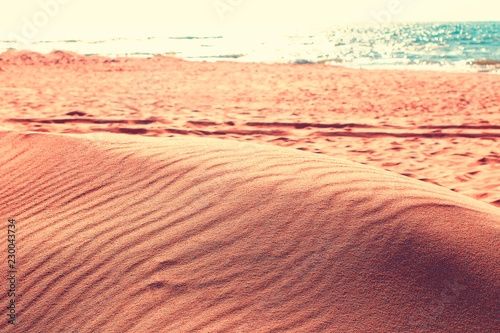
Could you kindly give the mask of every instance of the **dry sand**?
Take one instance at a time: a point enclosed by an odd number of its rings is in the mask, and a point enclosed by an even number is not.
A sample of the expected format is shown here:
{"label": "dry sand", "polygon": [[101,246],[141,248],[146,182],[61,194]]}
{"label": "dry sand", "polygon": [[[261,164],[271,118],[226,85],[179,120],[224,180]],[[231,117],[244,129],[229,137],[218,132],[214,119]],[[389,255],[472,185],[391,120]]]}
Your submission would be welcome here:
{"label": "dry sand", "polygon": [[356,70],[323,65],[280,65],[228,63],[193,63],[169,57],[108,59],[94,56],[89,57],[58,51],[45,55],[22,51],[10,51],[0,56],[0,126],[23,130],[69,133],[107,132],[130,133],[152,136],[193,135],[244,141],[253,141],[289,147],[343,158],[381,168],[445,187],[480,200],[500,206],[500,76],[490,74],[371,70]]}
{"label": "dry sand", "polygon": [[[500,78],[495,75],[353,70],[322,65],[274,65],[226,63],[192,63],[172,58],[110,59],[57,52],[47,55],[9,51],[0,56],[0,125],[9,128],[0,132],[0,218],[15,218],[18,224],[18,317],[15,329],[0,320],[0,331],[15,332],[419,332],[500,332],[500,210],[489,203],[499,205]],[[327,155],[346,158],[441,185],[437,186]],[[2,237],[0,247],[6,249],[8,237]],[[6,293],[0,294],[2,304],[9,302]],[[308,151],[279,148],[275,144]]]}

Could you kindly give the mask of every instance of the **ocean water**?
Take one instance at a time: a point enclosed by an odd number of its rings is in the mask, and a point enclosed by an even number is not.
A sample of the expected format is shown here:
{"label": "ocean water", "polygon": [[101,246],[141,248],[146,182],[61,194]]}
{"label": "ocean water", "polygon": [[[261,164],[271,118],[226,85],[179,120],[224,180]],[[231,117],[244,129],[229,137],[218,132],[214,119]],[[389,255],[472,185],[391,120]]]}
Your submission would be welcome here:
{"label": "ocean water", "polygon": [[488,72],[498,74],[500,70],[500,21],[490,22],[401,23],[363,23],[308,27],[292,26],[251,26],[171,27],[166,26],[139,33],[124,32],[83,34],[71,40],[68,35],[59,39],[45,37],[25,44],[12,40],[0,40],[0,53],[9,48],[30,50],[45,53],[55,50],[66,50],[86,54],[96,54],[110,56],[131,56],[148,57],[156,55],[173,56],[194,61],[225,61],[279,63],[322,63],[357,68],[426,69],[460,72]]}

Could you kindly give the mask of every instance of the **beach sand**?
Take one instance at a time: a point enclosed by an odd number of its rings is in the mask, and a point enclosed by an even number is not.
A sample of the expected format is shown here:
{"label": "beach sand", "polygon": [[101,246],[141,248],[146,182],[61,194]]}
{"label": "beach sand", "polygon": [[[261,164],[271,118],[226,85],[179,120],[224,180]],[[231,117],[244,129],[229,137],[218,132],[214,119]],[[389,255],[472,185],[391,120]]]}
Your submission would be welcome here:
{"label": "beach sand", "polygon": [[[322,65],[280,65],[229,63],[194,63],[164,56],[149,59],[88,57],[61,51],[45,55],[27,52],[10,51],[0,56],[0,218],[17,220],[17,326],[8,325],[5,314],[0,324],[1,332],[489,332],[500,332],[500,209],[500,102],[499,75],[404,71],[358,70]],[[7,249],[7,236],[0,238],[0,247]],[[10,298],[2,292],[1,303],[6,305]]]}
{"label": "beach sand", "polygon": [[165,57],[108,59],[96,56],[86,57],[72,53],[59,51],[44,55],[23,51],[9,51],[0,56],[0,126],[26,131],[40,131],[58,133],[90,133],[111,132],[163,137],[185,135],[256,142],[293,148],[338,157],[381,168],[444,187],[500,207],[500,76],[487,74],[373,70],[357,70],[324,65],[245,64],[232,62],[196,63]]}

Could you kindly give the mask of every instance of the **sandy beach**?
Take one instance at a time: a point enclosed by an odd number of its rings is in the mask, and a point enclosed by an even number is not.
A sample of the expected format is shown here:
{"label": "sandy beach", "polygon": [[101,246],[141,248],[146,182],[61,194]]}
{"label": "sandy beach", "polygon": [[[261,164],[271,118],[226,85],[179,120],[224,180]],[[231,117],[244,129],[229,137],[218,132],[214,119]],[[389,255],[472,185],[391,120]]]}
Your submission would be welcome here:
{"label": "sandy beach", "polygon": [[465,74],[416,71],[357,70],[325,65],[242,64],[229,62],[209,63],[190,62],[168,57],[107,59],[94,56],[88,57],[60,51],[45,55],[21,51],[10,51],[1,55],[0,125],[19,130],[58,133],[93,133],[110,132],[162,137],[185,135],[256,142],[294,148],[341,158],[381,168],[424,181],[440,185],[476,199],[500,206],[500,76],[476,73]]}
{"label": "sandy beach", "polygon": [[[108,58],[57,51],[47,54],[10,50],[0,55],[0,217],[17,221],[19,249],[17,331],[4,320],[0,321],[1,332],[500,332],[500,137],[500,75],[391,70],[359,70],[320,64],[262,64],[193,62],[162,56],[150,58]],[[2,237],[0,247],[7,248],[7,237]],[[1,294],[2,305],[7,302],[7,294]]]}

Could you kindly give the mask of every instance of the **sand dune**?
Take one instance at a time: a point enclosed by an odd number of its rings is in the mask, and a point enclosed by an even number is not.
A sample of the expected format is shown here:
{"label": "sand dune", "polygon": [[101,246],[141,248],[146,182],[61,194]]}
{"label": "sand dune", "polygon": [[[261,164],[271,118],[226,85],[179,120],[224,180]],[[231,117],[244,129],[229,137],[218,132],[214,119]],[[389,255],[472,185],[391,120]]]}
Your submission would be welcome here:
{"label": "sand dune", "polygon": [[[500,332],[500,209],[434,185],[352,162],[286,148],[204,138],[152,138],[112,134],[54,134],[1,131],[0,136],[0,216],[18,220],[19,272],[18,322],[16,332],[422,332]],[[0,332],[14,332],[2,319]],[[6,238],[1,237],[0,248],[6,248]],[[0,297],[3,305],[8,298],[3,292]]]}

